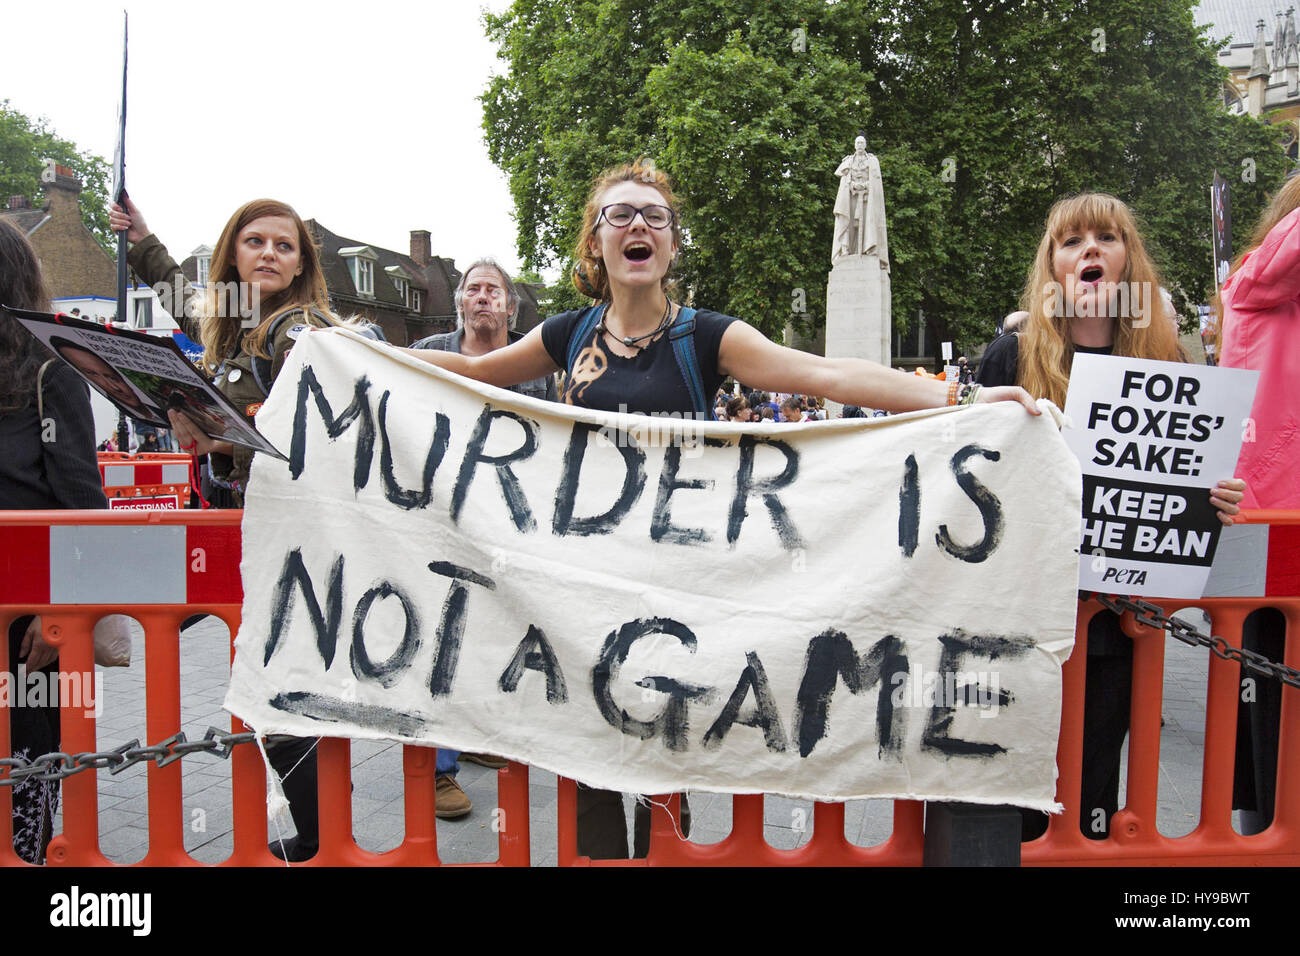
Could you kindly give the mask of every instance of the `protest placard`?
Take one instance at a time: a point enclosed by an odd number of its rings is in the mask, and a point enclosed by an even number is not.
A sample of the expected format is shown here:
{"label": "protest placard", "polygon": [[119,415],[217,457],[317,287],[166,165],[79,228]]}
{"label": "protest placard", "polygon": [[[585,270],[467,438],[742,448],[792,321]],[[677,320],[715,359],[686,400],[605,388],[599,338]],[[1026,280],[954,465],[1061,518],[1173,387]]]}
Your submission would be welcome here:
{"label": "protest placard", "polygon": [[226,707],[259,731],[396,740],[500,754],[602,787],[654,794],[682,789],[776,793],[835,800],[866,796],[969,801],[1054,809],[1055,755],[1060,713],[1060,667],[1073,644],[1080,473],[1051,416],[1033,417],[1015,403],[772,428],[597,412],[537,400],[468,381],[342,329],[308,335],[294,348],[258,418],[259,428],[290,452],[288,462],[255,458],[246,501],[242,573],[246,595]]}
{"label": "protest placard", "polygon": [[1071,425],[1062,432],[1083,469],[1083,519],[1078,583],[1081,589],[1169,597],[1201,597],[1223,525],[1209,500],[1210,490],[1220,479],[1232,477],[1252,404],[1259,373],[1255,371],[1075,353],[1065,411]]}
{"label": "protest placard", "polygon": [[169,428],[168,410],[182,411],[208,436],[252,448],[282,458],[281,453],[258,432],[254,424],[209,383],[170,337],[152,336],[142,332],[113,328],[63,316],[10,308],[9,313],[55,355],[67,362],[84,380],[130,417],[154,426]]}

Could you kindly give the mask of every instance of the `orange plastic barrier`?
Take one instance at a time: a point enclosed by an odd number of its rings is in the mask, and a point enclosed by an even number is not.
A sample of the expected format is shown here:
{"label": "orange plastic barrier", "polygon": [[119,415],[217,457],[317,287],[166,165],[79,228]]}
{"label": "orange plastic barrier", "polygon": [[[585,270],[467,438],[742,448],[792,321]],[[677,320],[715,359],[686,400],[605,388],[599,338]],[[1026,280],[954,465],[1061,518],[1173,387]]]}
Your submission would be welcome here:
{"label": "orange plastic barrier", "polygon": [[[128,612],[145,628],[144,664],[147,678],[147,744],[163,741],[181,729],[179,626],[194,613],[213,613],[237,634],[241,601],[239,511],[119,513],[65,512],[0,512],[0,627],[26,612],[43,615],[46,638],[58,646],[65,671],[93,671],[92,627],[101,614]],[[1099,604],[1080,604],[1076,649],[1064,667],[1058,797],[1066,806],[1042,838],[1022,847],[1025,865],[1300,865],[1300,696],[1288,688],[1283,692],[1274,821],[1262,835],[1240,836],[1230,826],[1239,665],[1210,655],[1200,824],[1190,835],[1169,839],[1155,829],[1164,649],[1163,633],[1125,621],[1135,645],[1126,806],[1115,815],[1107,840],[1088,840],[1078,827],[1087,624]],[[924,805],[896,800],[892,835],[881,845],[861,848],[845,839],[843,804],[816,804],[811,840],[796,850],[777,850],[764,840],[763,796],[734,796],[732,832],[718,844],[700,845],[676,838],[676,798],[652,809],[650,857],[641,861],[593,861],[577,855],[576,784],[561,778],[558,791],[558,864],[563,865],[921,865],[924,846]],[[325,737],[319,744],[320,852],[308,865],[437,865],[434,750],[426,747],[403,747],[405,840],[393,850],[378,854],[359,848],[353,837],[349,741]],[[133,596],[118,603],[76,604],[72,590],[52,575],[63,527],[93,528],[111,548],[113,533],[147,551],[156,567],[179,561],[186,573],[149,588],[126,577],[139,562],[121,560],[102,587],[130,587]],[[243,745],[232,752],[233,852],[220,866],[284,866],[268,852],[263,761],[255,748]],[[62,781],[63,830],[50,844],[49,866],[111,866],[98,843],[98,770],[87,770]],[[137,866],[201,865],[184,849],[181,760],[147,769],[149,851]],[[1263,605],[1282,609],[1290,636],[1285,664],[1300,667],[1300,597],[1160,602],[1167,613],[1192,604],[1210,612],[1214,632],[1239,647],[1242,623],[1248,612]],[[528,767],[513,763],[498,774],[498,805],[514,823],[499,833],[498,865],[526,866],[530,863]],[[61,749],[70,755],[119,744],[97,740],[93,711],[64,704]],[[0,786],[0,865],[24,865],[12,850],[11,788]],[[7,704],[0,708],[0,758],[11,754]],[[1278,523],[1300,524],[1300,512],[1269,513]],[[6,642],[0,642],[0,665],[8,666]],[[248,729],[232,718],[232,731]]]}
{"label": "orange plastic barrier", "polygon": [[189,501],[191,457],[187,454],[175,453],[144,453],[97,452],[99,469],[110,509],[174,509],[186,507]]}

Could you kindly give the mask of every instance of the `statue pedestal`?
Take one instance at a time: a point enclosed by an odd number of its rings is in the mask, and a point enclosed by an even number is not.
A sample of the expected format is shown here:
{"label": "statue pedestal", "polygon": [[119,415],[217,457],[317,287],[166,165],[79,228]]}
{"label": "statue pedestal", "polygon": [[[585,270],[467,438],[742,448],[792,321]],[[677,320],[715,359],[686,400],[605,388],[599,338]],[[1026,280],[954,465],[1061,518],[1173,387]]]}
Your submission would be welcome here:
{"label": "statue pedestal", "polygon": [[[878,255],[847,256],[834,264],[829,276],[827,289],[826,356],[865,358],[889,367],[891,360],[891,298],[889,274],[881,268]],[[841,405],[828,402],[828,417],[838,417]]]}

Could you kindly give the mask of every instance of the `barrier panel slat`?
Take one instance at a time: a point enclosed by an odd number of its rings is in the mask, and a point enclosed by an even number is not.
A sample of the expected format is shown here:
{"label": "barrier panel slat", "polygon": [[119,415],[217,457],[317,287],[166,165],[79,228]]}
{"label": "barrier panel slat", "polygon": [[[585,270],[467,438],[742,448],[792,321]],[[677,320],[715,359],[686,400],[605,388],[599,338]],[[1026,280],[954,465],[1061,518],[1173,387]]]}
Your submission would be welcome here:
{"label": "barrier panel slat", "polygon": [[[71,675],[94,673],[92,627],[102,614],[128,613],[144,627],[147,745],[167,740],[181,729],[181,622],[202,612],[223,620],[233,637],[238,631],[241,607],[239,512],[0,512],[0,625],[28,612],[42,615],[45,636],[59,648],[62,668]],[[1298,865],[1300,859],[1300,698],[1292,688],[1283,690],[1274,819],[1263,833],[1244,837],[1232,829],[1232,794],[1241,665],[1199,648],[1208,658],[1199,823],[1189,835],[1167,838],[1157,830],[1161,710],[1166,641],[1163,633],[1123,615],[1123,628],[1135,641],[1125,804],[1113,818],[1108,839],[1088,840],[1079,825],[1088,621],[1101,605],[1080,603],[1074,650],[1063,666],[1058,793],[1067,810],[1051,818],[1045,835],[1021,848],[1025,865]],[[764,839],[763,795],[733,795],[731,832],[717,844],[698,844],[678,839],[679,797],[653,797],[649,856],[643,860],[593,861],[577,855],[577,789],[573,780],[557,779],[557,862],[561,865],[833,865],[920,866],[924,849],[924,805],[916,801],[894,800],[892,834],[879,846],[856,846],[845,837],[845,805],[816,803],[812,838],[795,850],[778,849]],[[378,854],[358,847],[352,832],[350,741],[323,737],[319,744],[320,852],[305,866],[438,865],[435,750],[404,745],[402,767],[404,838],[397,848]],[[144,550],[166,540],[165,561],[185,564],[169,570],[152,603],[124,605],[65,603],[68,583],[54,580],[59,563],[48,551],[77,540],[78,528],[184,528],[181,539],[134,532],[120,539]],[[258,748],[240,745],[230,754],[234,850],[219,866],[285,866],[267,850],[266,776]],[[147,768],[148,851],[138,865],[201,865],[186,851],[181,759]],[[52,839],[46,861],[52,866],[114,866],[99,849],[97,781],[102,770],[87,770],[62,780],[63,830]],[[1279,608],[1287,626],[1285,664],[1300,669],[1300,596],[1161,602],[1167,613],[1189,605],[1209,612],[1213,632],[1240,648],[1244,620],[1257,607]],[[530,864],[529,767],[514,762],[498,773],[498,865],[526,866]],[[94,712],[65,698],[61,703],[63,752],[95,752],[122,742],[98,740]],[[25,866],[12,849],[12,787],[0,787],[0,865]],[[1298,512],[1251,512],[1244,521],[1300,524]],[[7,714],[0,713],[0,758],[12,755]],[[119,567],[135,567],[141,555],[117,554]],[[0,642],[0,664],[9,667],[7,642]],[[231,732],[249,729],[232,717]]]}

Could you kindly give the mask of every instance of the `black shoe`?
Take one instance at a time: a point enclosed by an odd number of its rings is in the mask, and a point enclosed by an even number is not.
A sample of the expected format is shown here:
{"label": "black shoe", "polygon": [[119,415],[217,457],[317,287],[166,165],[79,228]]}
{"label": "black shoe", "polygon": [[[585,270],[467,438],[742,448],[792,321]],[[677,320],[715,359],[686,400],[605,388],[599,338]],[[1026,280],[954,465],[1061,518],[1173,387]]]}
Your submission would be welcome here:
{"label": "black shoe", "polygon": [[313,858],[317,853],[318,845],[305,843],[295,836],[283,841],[273,841],[268,844],[268,849],[276,858],[292,863],[304,862]]}

